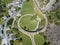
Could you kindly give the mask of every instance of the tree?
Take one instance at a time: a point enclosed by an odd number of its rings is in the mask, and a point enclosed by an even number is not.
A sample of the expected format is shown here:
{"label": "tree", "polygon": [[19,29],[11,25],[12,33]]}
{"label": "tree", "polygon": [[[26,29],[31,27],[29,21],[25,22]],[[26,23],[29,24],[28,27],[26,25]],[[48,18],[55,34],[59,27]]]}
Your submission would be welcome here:
{"label": "tree", "polygon": [[21,43],[23,39],[22,38],[18,39],[20,40]]}
{"label": "tree", "polygon": [[13,25],[12,24],[14,19],[12,18],[7,22],[7,26]]}
{"label": "tree", "polygon": [[24,26],[25,31],[26,30],[26,26]]}
{"label": "tree", "polygon": [[3,15],[8,16],[8,9],[5,2],[6,1],[0,0],[0,14],[1,18]]}
{"label": "tree", "polygon": [[0,25],[4,24],[5,20],[1,17],[0,18]]}
{"label": "tree", "polygon": [[44,44],[42,45],[50,45],[50,42],[44,42]]}
{"label": "tree", "polygon": [[11,45],[13,45],[14,41],[12,40],[10,40]]}

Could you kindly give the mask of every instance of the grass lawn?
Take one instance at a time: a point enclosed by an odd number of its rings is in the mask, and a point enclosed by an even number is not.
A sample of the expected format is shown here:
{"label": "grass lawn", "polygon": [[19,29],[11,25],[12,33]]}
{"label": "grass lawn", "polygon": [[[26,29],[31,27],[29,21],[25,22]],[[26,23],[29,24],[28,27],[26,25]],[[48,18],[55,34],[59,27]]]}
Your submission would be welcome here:
{"label": "grass lawn", "polygon": [[35,38],[36,45],[43,45],[45,41],[44,36],[43,34],[39,35],[41,34],[37,34],[36,33]]}
{"label": "grass lawn", "polygon": [[26,14],[34,14],[34,11],[32,6],[30,2],[24,2],[21,14],[23,15]]}
{"label": "grass lawn", "polygon": [[20,23],[23,28],[26,27],[25,29],[29,31],[32,31],[36,28],[37,24],[37,20],[35,19],[32,20],[32,16],[26,16],[21,19]]}
{"label": "grass lawn", "polygon": [[15,40],[13,44],[14,45],[21,45],[19,41]]}
{"label": "grass lawn", "polygon": [[18,40],[15,40],[13,44],[14,45],[23,45],[21,41],[20,43]]}
{"label": "grass lawn", "polygon": [[45,19],[42,19],[40,23],[39,22],[39,27],[44,26],[45,26],[45,23],[46,25]]}
{"label": "grass lawn", "polygon": [[23,45],[32,45],[32,43],[30,39],[31,38],[26,35],[20,32],[20,36],[22,39],[22,41]]}
{"label": "grass lawn", "polygon": [[27,45],[32,45],[32,43],[30,37],[29,37],[21,32],[20,31],[19,36],[21,39],[22,37],[22,41],[21,42],[17,40],[14,41],[14,45],[22,45],[20,44]]}

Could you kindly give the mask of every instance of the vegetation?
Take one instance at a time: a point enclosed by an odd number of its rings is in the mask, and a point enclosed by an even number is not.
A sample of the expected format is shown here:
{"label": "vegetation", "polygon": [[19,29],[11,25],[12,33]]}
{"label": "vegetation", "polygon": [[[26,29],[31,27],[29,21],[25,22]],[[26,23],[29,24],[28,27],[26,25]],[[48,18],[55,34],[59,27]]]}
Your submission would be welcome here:
{"label": "vegetation", "polygon": [[21,45],[23,43],[18,40],[20,39],[14,41],[12,40],[10,41],[11,45]]}
{"label": "vegetation", "polygon": [[[20,36],[22,39],[22,41],[23,45],[32,45],[32,43],[29,37],[26,35],[20,32]],[[27,43],[27,41],[28,41],[28,42]]]}
{"label": "vegetation", "polygon": [[48,16],[47,16],[50,23],[55,23],[56,25],[60,25],[60,8],[56,8],[58,9],[52,10],[53,11],[46,13],[50,15]]}
{"label": "vegetation", "polygon": [[14,41],[12,40],[10,40],[11,45],[13,45]]}
{"label": "vegetation", "polygon": [[28,2],[31,0],[26,0]]}
{"label": "vegetation", "polygon": [[46,0],[45,2],[46,4],[51,0]]}
{"label": "vegetation", "polygon": [[0,18],[0,25],[4,24],[5,20],[1,17]]}
{"label": "vegetation", "polygon": [[6,5],[7,4],[12,2],[14,0],[5,0]]}
{"label": "vegetation", "polygon": [[19,11],[20,9],[20,7],[15,6],[14,9],[15,7],[16,11]]}
{"label": "vegetation", "polygon": [[39,22],[39,27],[45,26],[45,19],[42,19],[40,23]]}
{"label": "vegetation", "polygon": [[42,45],[50,45],[50,42],[44,42],[44,44]]}
{"label": "vegetation", "polygon": [[[32,45],[30,38],[26,35],[20,32],[19,31],[17,28],[13,28],[13,29],[7,31],[7,33],[12,32],[13,34],[14,35],[18,37],[18,39],[14,41],[12,40],[10,41],[11,45],[22,45],[20,44],[27,45]],[[32,16],[26,16],[28,17],[24,17],[21,21],[21,25],[28,30],[32,30],[35,29],[36,25],[37,25],[36,16],[30,17]],[[35,13],[32,7],[32,5],[29,1],[31,0],[27,0],[27,2],[24,2],[22,11],[22,15],[25,14],[34,14]],[[1,11],[0,16],[2,17],[5,16],[9,17],[7,16],[9,16],[8,12],[8,8],[5,6],[13,0],[5,0],[4,4],[3,5],[0,1],[1,6],[0,4],[0,13]],[[37,35],[36,37],[35,35],[35,40],[37,45],[41,45],[40,44],[42,45],[44,42],[45,41],[43,35]],[[10,26],[12,23],[14,19],[12,18],[7,22],[7,26]],[[39,11],[36,12],[38,16],[42,19],[43,19],[43,16],[40,16],[42,15],[37,12]],[[1,22],[0,23],[4,24],[2,23],[4,23],[4,19],[3,21],[2,18],[0,20]],[[17,11],[18,9],[19,11],[19,8],[15,7]],[[45,21],[41,21],[43,22]],[[41,23],[43,24],[45,23]],[[27,6],[26,7],[26,5],[27,5]],[[57,15],[57,17],[58,17],[58,16]],[[29,24],[28,25],[28,23],[29,23]],[[27,41],[28,41],[28,42],[27,43]]]}
{"label": "vegetation", "polygon": [[0,36],[0,45],[1,45],[2,39]]}
{"label": "vegetation", "polygon": [[43,45],[45,41],[44,36],[43,34],[36,34],[34,40],[35,38],[36,45]]}
{"label": "vegetation", "polygon": [[[34,31],[35,27],[36,29],[37,24],[37,20],[34,18],[32,21],[33,16],[26,16],[22,18],[20,22],[22,28],[28,31]],[[34,17],[35,17],[35,16],[34,15]]]}
{"label": "vegetation", "polygon": [[19,36],[19,33],[18,28],[14,28],[10,31],[12,31],[13,35]]}
{"label": "vegetation", "polygon": [[15,40],[13,44],[14,45],[22,45],[22,42],[18,41],[20,40]]}
{"label": "vegetation", "polygon": [[[8,32],[12,32],[14,34],[11,36],[15,36],[14,35],[18,38],[14,41],[11,41],[11,44],[15,45],[19,45],[17,44],[22,45],[20,44],[27,45],[32,45],[32,43],[29,37],[26,35],[20,32],[17,28],[14,28],[9,31],[8,29]],[[27,41],[28,41],[28,42],[27,43]]]}
{"label": "vegetation", "polygon": [[26,14],[34,14],[34,11],[32,6],[30,2],[31,1],[27,2],[28,1],[24,2],[21,14],[23,15]]}
{"label": "vegetation", "polygon": [[40,7],[41,8],[43,8],[43,6],[46,6],[50,0],[38,0]]}
{"label": "vegetation", "polygon": [[8,13],[8,9],[6,5],[5,1],[0,0],[1,1],[0,4],[0,17],[6,16],[10,15]]}
{"label": "vegetation", "polygon": [[37,17],[37,15],[33,15],[31,18],[31,20],[35,20]]}
{"label": "vegetation", "polygon": [[7,26],[13,25],[12,24],[14,19],[12,18],[7,22]]}
{"label": "vegetation", "polygon": [[44,19],[43,15],[41,14],[35,6],[34,2],[32,1],[34,0],[30,0],[30,3],[33,8],[35,8],[34,10],[34,14],[36,14],[40,19]]}
{"label": "vegetation", "polygon": [[[33,1],[34,0],[31,0],[24,2],[22,11],[22,15],[26,14],[34,14],[38,15],[38,16],[42,21],[42,24],[40,22],[41,25],[44,24],[45,24],[45,19],[44,18],[40,12],[36,9],[34,11],[33,7],[35,7],[35,5]],[[25,26],[24,26],[25,28],[27,27]],[[27,6],[26,7],[26,5],[27,5]],[[30,10],[31,10],[31,11],[30,12]],[[34,13],[32,13],[32,12],[33,12]],[[34,17],[34,16],[33,15],[33,17]],[[33,19],[33,18],[32,17],[32,19]],[[44,19],[44,22],[43,20]]]}
{"label": "vegetation", "polygon": [[17,28],[18,27],[17,22],[18,20],[14,22],[13,28]]}

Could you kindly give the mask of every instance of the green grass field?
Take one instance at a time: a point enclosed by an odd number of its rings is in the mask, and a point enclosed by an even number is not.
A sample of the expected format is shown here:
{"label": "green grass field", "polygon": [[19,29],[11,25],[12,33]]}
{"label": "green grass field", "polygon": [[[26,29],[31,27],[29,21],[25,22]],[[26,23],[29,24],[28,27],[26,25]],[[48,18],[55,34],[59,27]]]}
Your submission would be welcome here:
{"label": "green grass field", "polygon": [[21,39],[22,37],[22,41],[20,43],[18,40],[14,41],[14,43],[12,44],[17,45],[21,45],[21,43],[24,45],[32,45],[32,43],[29,37],[26,35],[20,32],[19,36],[20,36]]}
{"label": "green grass field", "polygon": [[23,28],[26,27],[26,30],[31,31],[32,31],[36,28],[37,24],[37,23],[36,19],[33,19],[32,21],[32,16],[26,16],[22,18],[20,22],[20,23]]}
{"label": "green grass field", "polygon": [[20,36],[22,39],[22,41],[23,45],[32,45],[32,43],[30,39],[31,38],[26,35],[20,32]]}
{"label": "green grass field", "polygon": [[40,23],[39,22],[39,27],[44,26],[45,26],[45,22],[46,24],[45,19],[42,19]]}
{"label": "green grass field", "polygon": [[19,43],[22,43],[24,45],[32,45],[32,43],[30,39],[30,37],[29,37],[21,32],[20,31],[19,37],[22,38],[22,41],[20,42],[16,40],[14,43],[14,45],[19,45],[17,44],[22,45]]}
{"label": "green grass field", "polygon": [[22,43],[17,40],[15,40],[13,44],[14,45],[22,45],[19,43]]}
{"label": "green grass field", "polygon": [[39,35],[41,34],[37,34],[36,33],[35,38],[36,45],[43,45],[45,41],[44,36],[43,34]]}
{"label": "green grass field", "polygon": [[24,2],[21,14],[23,15],[26,14],[34,14],[34,11],[32,6],[30,2]]}

